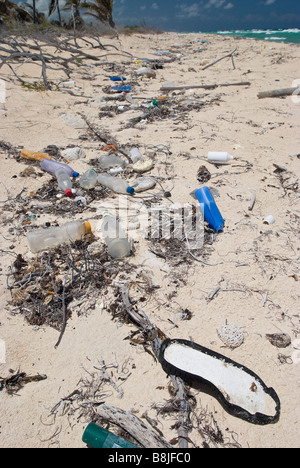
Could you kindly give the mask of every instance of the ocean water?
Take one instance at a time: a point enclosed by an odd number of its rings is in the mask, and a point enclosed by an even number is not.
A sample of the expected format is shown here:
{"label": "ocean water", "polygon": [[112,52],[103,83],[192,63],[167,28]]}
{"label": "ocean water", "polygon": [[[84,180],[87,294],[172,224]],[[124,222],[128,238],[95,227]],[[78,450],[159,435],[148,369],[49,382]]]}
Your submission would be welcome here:
{"label": "ocean water", "polygon": [[261,29],[243,30],[221,31],[214,31],[213,33],[215,34],[234,37],[249,38],[258,40],[262,40],[272,42],[283,42],[287,43],[300,44],[300,29],[296,28],[291,28],[289,29],[267,29],[263,30]]}

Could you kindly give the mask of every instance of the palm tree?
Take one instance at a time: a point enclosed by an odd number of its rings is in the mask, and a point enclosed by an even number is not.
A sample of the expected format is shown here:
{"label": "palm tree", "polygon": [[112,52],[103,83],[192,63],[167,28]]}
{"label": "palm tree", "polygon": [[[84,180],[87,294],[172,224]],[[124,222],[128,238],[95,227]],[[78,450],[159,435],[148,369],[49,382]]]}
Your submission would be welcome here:
{"label": "palm tree", "polygon": [[60,12],[59,0],[50,0],[49,6],[49,10],[48,15],[50,16],[57,10],[59,20],[59,24],[62,25],[61,13]]}
{"label": "palm tree", "polygon": [[9,0],[0,0],[0,18],[3,19],[12,19],[18,21],[24,22],[33,20],[33,17],[30,12],[29,12],[21,5]]}
{"label": "palm tree", "polygon": [[84,1],[81,6],[86,9],[92,11],[85,12],[86,15],[94,17],[102,22],[106,23],[108,22],[111,27],[115,29],[115,24],[113,20],[113,13],[112,15],[113,8],[113,4],[114,0],[95,0],[92,2]]}

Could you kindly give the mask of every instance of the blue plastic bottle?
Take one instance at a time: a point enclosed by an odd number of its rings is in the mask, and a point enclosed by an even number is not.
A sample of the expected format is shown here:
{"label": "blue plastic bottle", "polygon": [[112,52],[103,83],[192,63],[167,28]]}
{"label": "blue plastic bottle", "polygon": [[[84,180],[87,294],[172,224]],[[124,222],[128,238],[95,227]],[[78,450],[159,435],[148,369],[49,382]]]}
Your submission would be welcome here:
{"label": "blue plastic bottle", "polygon": [[204,187],[195,191],[195,195],[200,203],[202,212],[205,219],[209,225],[209,227],[213,229],[218,233],[223,232],[225,221],[222,216],[217,206],[213,196],[210,191],[209,187]]}

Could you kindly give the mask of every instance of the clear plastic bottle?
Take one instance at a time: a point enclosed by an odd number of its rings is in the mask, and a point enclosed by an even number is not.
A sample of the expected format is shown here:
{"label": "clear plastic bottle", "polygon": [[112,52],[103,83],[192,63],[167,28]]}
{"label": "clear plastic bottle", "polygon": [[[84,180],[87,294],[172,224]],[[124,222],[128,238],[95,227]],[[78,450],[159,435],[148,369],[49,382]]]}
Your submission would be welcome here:
{"label": "clear plastic bottle", "polygon": [[79,173],[75,171],[69,166],[66,164],[50,159],[51,160],[45,159],[43,159],[40,164],[41,169],[50,174],[55,175],[56,170],[62,168],[63,168],[67,171],[69,176],[72,177],[77,178],[79,175]]}
{"label": "clear plastic bottle", "polygon": [[126,163],[121,157],[113,154],[109,155],[105,155],[100,157],[99,160],[99,164],[101,169],[105,170],[116,167],[125,167]]}
{"label": "clear plastic bottle", "polygon": [[73,221],[74,222],[69,222],[59,227],[44,229],[27,233],[27,238],[29,245],[30,250],[34,253],[49,249],[66,242],[70,242],[78,240],[84,235],[91,232],[91,226],[89,222]]}
{"label": "clear plastic bottle", "polygon": [[234,157],[228,153],[226,152],[208,152],[208,161],[212,163],[219,164],[225,164],[234,159]]}
{"label": "clear plastic bottle", "polygon": [[95,170],[96,169],[90,169],[83,174],[79,181],[81,188],[82,188],[87,190],[92,189],[96,186],[97,182],[97,174]]}
{"label": "clear plastic bottle", "polygon": [[133,195],[135,191],[134,192],[134,188],[129,186],[127,182],[123,179],[118,178],[108,174],[99,174],[97,179],[99,184],[100,184],[108,188],[117,193],[122,194],[129,194]]}
{"label": "clear plastic bottle", "polygon": [[71,197],[73,195],[72,188],[72,182],[68,173],[64,167],[57,169],[55,172],[55,176],[56,176],[59,188],[63,191],[67,197]]}
{"label": "clear plastic bottle", "polygon": [[103,236],[108,248],[108,252],[111,257],[117,259],[126,257],[130,255],[131,251],[130,243],[129,242],[119,223],[115,217],[107,213],[103,214],[102,232]]}
{"label": "clear plastic bottle", "polygon": [[130,157],[132,161],[134,164],[138,162],[138,161],[142,161],[144,160],[143,157],[140,152],[138,148],[133,148],[130,152]]}

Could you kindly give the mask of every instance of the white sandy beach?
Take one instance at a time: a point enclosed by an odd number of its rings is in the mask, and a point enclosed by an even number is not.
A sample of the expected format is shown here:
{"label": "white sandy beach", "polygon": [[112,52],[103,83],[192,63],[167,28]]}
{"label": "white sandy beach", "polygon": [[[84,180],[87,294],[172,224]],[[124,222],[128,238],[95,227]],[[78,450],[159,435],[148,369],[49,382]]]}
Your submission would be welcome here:
{"label": "white sandy beach", "polygon": [[[109,43],[133,56],[108,55],[106,59],[120,65],[128,79],[137,68],[136,58],[158,58],[154,52],[169,49],[182,57],[156,71],[156,79],[139,78],[133,95],[146,99],[157,98],[164,94],[160,89],[164,82],[174,81],[177,86],[250,82],[249,86],[221,86],[211,90],[197,89],[169,93],[169,100],[192,99],[204,104],[190,111],[175,112],[176,116],[138,123],[134,128],[126,128],[129,120],[141,114],[140,109],[98,119],[104,103],[96,100],[104,96],[103,86],[111,86],[106,67],[83,67],[71,73],[78,89],[73,95],[56,91],[39,92],[22,88],[7,66],[1,67],[0,78],[6,80],[6,102],[0,105],[0,140],[20,149],[42,150],[49,145],[65,148],[71,145],[80,146],[87,156],[70,164],[81,174],[90,167],[87,162],[102,155],[103,144],[99,141],[79,139],[88,130],[83,119],[75,127],[65,116],[78,116],[82,113],[96,126],[109,132],[123,148],[138,146],[143,154],[150,152],[155,164],[149,175],[160,176],[164,190],[170,192],[173,203],[193,203],[191,192],[202,185],[196,180],[199,167],[205,165],[213,177],[207,184],[218,191],[217,205],[226,221],[224,230],[209,247],[208,265],[195,261],[175,266],[151,253],[147,240],[139,239],[135,242],[135,255],[121,262],[116,280],[122,280],[125,263],[135,266],[132,279],[124,272],[127,281],[142,281],[142,271],[150,272],[160,287],[142,303],[136,293],[137,304],[157,327],[170,338],[191,339],[246,366],[277,392],[282,405],[280,421],[274,425],[256,426],[228,414],[214,397],[192,389],[197,402],[193,415],[207,414],[207,425],[215,420],[223,435],[223,445],[235,443],[243,448],[299,448],[300,411],[299,406],[300,367],[299,278],[299,200],[300,106],[298,97],[257,99],[259,91],[290,87],[299,76],[300,47],[293,45],[207,35],[166,33],[157,35],[123,35],[118,39],[102,38],[103,44]],[[0,363],[0,377],[5,378],[18,371],[31,375],[44,374],[48,379],[26,384],[15,396],[1,391],[0,447],[67,448],[85,448],[81,438],[88,421],[70,407],[66,414],[53,416],[50,412],[60,400],[71,394],[103,359],[109,367],[110,376],[123,391],[122,399],[112,386],[107,384],[103,400],[142,418],[145,413],[155,421],[168,442],[177,437],[175,414],[158,414],[153,405],[163,406],[170,397],[168,390],[169,379],[157,361],[138,344],[130,343],[127,336],[137,328],[133,325],[112,319],[108,306],[114,297],[113,288],[107,285],[107,294],[97,298],[91,311],[88,300],[72,313],[60,346],[54,349],[60,332],[48,326],[32,326],[9,303],[11,296],[7,286],[7,276],[17,253],[29,260],[35,256],[29,251],[25,232],[28,227],[45,227],[46,222],[62,224],[73,218],[91,221],[95,236],[99,221],[95,215],[99,208],[97,200],[90,204],[85,212],[74,215],[71,207],[61,218],[27,208],[23,214],[14,199],[22,191],[22,198],[26,199],[50,179],[49,175],[22,177],[21,172],[28,167],[28,162],[18,161],[1,147],[1,179],[0,189],[1,211],[1,253],[0,340],[5,343],[5,362]],[[219,339],[217,330],[227,322],[235,324],[243,330],[246,339],[240,348],[229,350]],[[207,151],[227,151],[236,158],[226,167],[208,164]],[[285,333],[291,337],[291,345],[284,349],[275,348],[266,338],[266,334]],[[19,75],[41,81],[41,68],[28,64],[18,68]],[[194,417],[189,447],[202,447],[203,440]],[[235,50],[235,70],[230,57],[202,71],[205,65]],[[48,78],[55,83],[66,77],[58,71],[52,71]],[[180,312],[186,308],[193,314],[191,320],[180,320]],[[275,225],[265,225],[262,220],[268,215],[274,215]],[[221,290],[210,302],[206,298],[219,284]],[[257,191],[253,211],[248,209],[253,191]],[[274,164],[285,167],[286,171],[276,173]],[[172,154],[158,151],[163,144]],[[162,192],[158,185],[153,192]],[[29,210],[36,217],[30,219]],[[92,51],[104,55],[103,51]]]}

